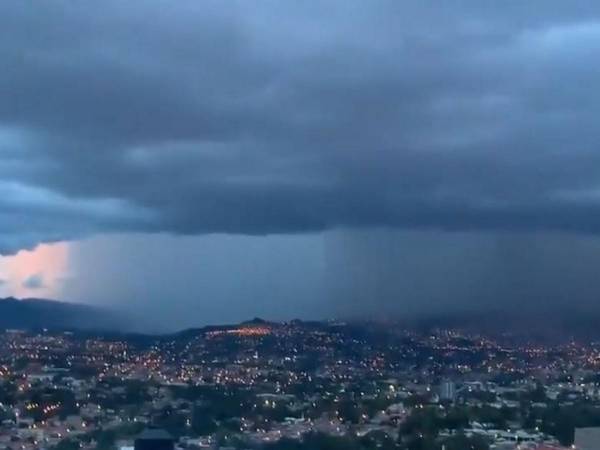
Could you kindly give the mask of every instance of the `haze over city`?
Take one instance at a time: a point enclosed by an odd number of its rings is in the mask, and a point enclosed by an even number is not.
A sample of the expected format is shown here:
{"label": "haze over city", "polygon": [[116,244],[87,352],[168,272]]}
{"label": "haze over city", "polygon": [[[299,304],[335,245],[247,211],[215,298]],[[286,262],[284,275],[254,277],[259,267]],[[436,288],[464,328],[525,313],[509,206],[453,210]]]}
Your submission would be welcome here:
{"label": "haze over city", "polygon": [[592,1],[431,2],[427,1],[333,2],[164,2],[151,0],[90,4],[54,0],[34,6],[12,0],[0,3],[0,249],[0,296],[49,298],[96,305],[144,315],[146,321],[176,329],[211,323],[230,323],[256,316],[279,320],[369,317],[382,318],[515,308],[580,308],[597,312],[600,286],[596,272],[600,259],[599,96],[600,7]]}

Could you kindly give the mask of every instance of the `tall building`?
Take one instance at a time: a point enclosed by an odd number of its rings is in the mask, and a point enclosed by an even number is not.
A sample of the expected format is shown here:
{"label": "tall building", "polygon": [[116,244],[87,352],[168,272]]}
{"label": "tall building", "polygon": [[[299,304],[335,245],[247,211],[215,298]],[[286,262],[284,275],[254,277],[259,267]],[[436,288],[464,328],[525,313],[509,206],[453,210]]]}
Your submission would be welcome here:
{"label": "tall building", "polygon": [[174,450],[174,439],[169,433],[162,429],[150,427],[145,430],[135,439],[134,450]]}
{"label": "tall building", "polygon": [[443,381],[440,385],[440,390],[439,394],[440,396],[440,400],[445,401],[454,401],[456,398],[456,386],[454,382],[450,381]]}
{"label": "tall building", "polygon": [[591,427],[587,428],[575,428],[575,440],[574,445],[577,450],[595,450],[600,449],[600,427]]}

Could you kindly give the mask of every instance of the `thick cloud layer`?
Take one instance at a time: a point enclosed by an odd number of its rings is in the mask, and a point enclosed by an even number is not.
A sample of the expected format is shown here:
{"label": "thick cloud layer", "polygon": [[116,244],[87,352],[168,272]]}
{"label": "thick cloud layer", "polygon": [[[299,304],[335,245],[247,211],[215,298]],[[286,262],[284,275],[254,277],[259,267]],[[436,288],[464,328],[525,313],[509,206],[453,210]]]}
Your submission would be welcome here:
{"label": "thick cloud layer", "polygon": [[596,124],[600,113],[600,5],[591,1],[472,1],[288,2],[106,1],[97,4],[60,1],[38,4],[9,0],[0,3],[0,230],[0,253],[9,253],[42,242],[76,238],[100,232],[131,231],[197,234],[216,232],[254,234],[306,232],[341,227],[376,226],[455,229],[553,229],[594,233],[600,231],[600,129]]}

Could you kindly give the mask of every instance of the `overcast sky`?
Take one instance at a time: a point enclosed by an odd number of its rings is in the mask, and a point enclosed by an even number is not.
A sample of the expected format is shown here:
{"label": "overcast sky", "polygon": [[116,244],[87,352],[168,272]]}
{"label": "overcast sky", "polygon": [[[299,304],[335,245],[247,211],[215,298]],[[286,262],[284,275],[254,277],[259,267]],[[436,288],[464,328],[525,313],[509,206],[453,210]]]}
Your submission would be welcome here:
{"label": "overcast sky", "polygon": [[134,309],[145,304],[149,316],[181,326],[199,322],[227,321],[258,315],[282,318],[434,311],[484,305],[510,305],[523,301],[594,305],[600,297],[600,283],[594,269],[600,265],[600,57],[600,5],[595,1],[297,1],[177,1],[30,2],[0,1],[0,255],[0,295],[46,296]]}

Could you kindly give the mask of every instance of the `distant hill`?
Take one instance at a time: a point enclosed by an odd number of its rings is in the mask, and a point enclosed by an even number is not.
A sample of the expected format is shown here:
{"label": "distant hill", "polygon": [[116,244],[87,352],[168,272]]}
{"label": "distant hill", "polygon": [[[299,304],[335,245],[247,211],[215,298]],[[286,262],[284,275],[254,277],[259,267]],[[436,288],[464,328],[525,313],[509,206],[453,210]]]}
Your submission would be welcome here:
{"label": "distant hill", "polygon": [[402,325],[408,328],[414,328],[423,331],[439,328],[446,329],[457,329],[472,333],[479,333],[490,336],[495,335],[511,335],[517,337],[532,339],[536,341],[559,342],[571,339],[596,340],[600,339],[600,312],[593,310],[584,311],[573,308],[562,308],[549,306],[543,309],[530,308],[524,306],[519,309],[501,309],[486,311],[456,312],[426,316],[402,321]]}
{"label": "distant hill", "polygon": [[[385,322],[356,320],[347,322],[314,321],[292,320],[289,325],[307,330],[348,333],[359,338],[367,336],[372,339],[391,330],[411,329],[423,332],[439,329],[457,329],[472,333],[556,342],[563,342],[568,339],[600,340],[600,312],[553,308],[549,307],[541,310],[524,307],[517,309],[499,309],[491,311],[458,311],[402,318],[393,318]],[[0,330],[11,329],[36,330],[42,329],[57,330],[78,330],[88,332],[127,333],[139,336],[142,341],[150,340],[152,336],[168,339],[187,339],[210,332],[250,327],[269,327],[275,329],[284,324],[257,318],[237,324],[212,325],[164,334],[147,325],[147,319],[141,311],[136,317],[114,311],[93,306],[42,299],[18,299],[11,297],[0,299]]]}
{"label": "distant hill", "polygon": [[42,299],[17,299],[9,296],[9,298],[0,299],[0,329],[54,329],[109,330],[123,329],[124,320],[115,313],[99,308],[85,305]]}

